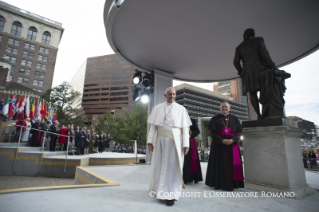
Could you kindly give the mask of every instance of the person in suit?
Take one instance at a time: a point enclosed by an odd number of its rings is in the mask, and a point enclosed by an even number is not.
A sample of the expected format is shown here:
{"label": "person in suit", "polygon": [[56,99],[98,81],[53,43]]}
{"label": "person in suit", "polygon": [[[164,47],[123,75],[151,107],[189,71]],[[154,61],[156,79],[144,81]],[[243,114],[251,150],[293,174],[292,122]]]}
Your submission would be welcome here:
{"label": "person in suit", "polygon": [[87,130],[87,134],[86,132],[87,137],[85,141],[84,152],[84,154],[89,154],[89,149],[91,138],[92,138],[90,130]]}
{"label": "person in suit", "polygon": [[100,152],[98,150],[99,147],[100,137],[99,131],[96,131],[95,138],[94,148],[94,152],[96,153]]}
{"label": "person in suit", "polygon": [[41,135],[42,135],[41,131],[38,130],[41,130],[41,120],[39,119],[38,118],[36,123],[32,125],[32,129],[34,129],[33,132],[31,140],[31,146],[36,147],[36,146],[40,146],[41,142],[40,143],[41,139]]}
{"label": "person in suit", "polygon": [[84,146],[84,136],[82,132],[83,132],[83,129],[81,128],[79,128],[79,133],[78,131],[75,137],[75,142],[77,149],[76,155],[77,153],[77,155],[81,155],[81,150]]}
{"label": "person in suit", "polygon": [[[185,155],[184,159],[183,172],[183,180],[185,184],[190,183],[194,181],[194,183],[198,183],[199,181],[203,181],[201,168],[200,163],[200,161],[198,157],[197,147],[195,138],[199,135],[200,131],[196,122],[196,120],[191,118],[192,125],[190,126],[189,133],[190,138],[189,139],[189,152],[190,154]],[[184,106],[186,109],[188,113],[188,108]]]}
{"label": "person in suit", "polygon": [[56,143],[58,136],[56,135],[59,131],[58,125],[58,121],[54,121],[53,125],[50,126],[50,132],[54,133],[56,134],[50,134],[50,139],[51,137],[50,144],[50,151],[55,151]]}
{"label": "person in suit", "polygon": [[93,150],[96,138],[96,134],[94,129],[92,129],[91,138],[89,144],[89,153],[92,154],[93,152]]}
{"label": "person in suit", "polygon": [[99,144],[98,149],[99,153],[102,153],[103,151],[103,146],[105,145],[103,145],[105,137],[103,132],[102,130],[99,136]]}
{"label": "person in suit", "polygon": [[[233,63],[242,80],[242,91],[244,96],[249,93],[252,106],[257,114],[259,119],[261,119],[272,116],[283,117],[284,115],[283,109],[284,103],[283,95],[286,89],[284,83],[284,79],[289,78],[289,74],[276,68],[275,64],[272,60],[267,49],[263,37],[255,37],[255,30],[250,28],[245,30],[243,35],[244,41],[236,48]],[[262,113],[260,112],[259,103],[263,105],[262,109]],[[260,90],[260,100],[259,102],[257,94]]]}
{"label": "person in suit", "polygon": [[106,147],[105,148],[106,152],[110,152],[109,151],[110,146],[111,138],[109,133],[106,137]]}

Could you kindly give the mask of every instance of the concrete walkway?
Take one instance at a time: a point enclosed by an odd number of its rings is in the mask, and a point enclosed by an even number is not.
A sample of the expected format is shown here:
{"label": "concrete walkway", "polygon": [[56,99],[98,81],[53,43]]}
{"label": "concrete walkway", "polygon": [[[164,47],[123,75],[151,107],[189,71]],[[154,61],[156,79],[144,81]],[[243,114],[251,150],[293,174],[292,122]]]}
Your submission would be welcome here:
{"label": "concrete walkway", "polygon": [[[165,210],[170,211],[220,211],[224,212],[233,211],[241,212],[258,211],[278,211],[282,212],[287,211],[303,211],[307,212],[318,211],[319,205],[319,192],[306,198],[299,200],[287,198],[261,197],[261,192],[258,192],[258,197],[213,197],[215,190],[208,187],[202,182],[195,184],[187,184],[187,188],[182,192],[189,192],[198,195],[191,197],[182,197],[177,201],[173,207],[167,207],[165,203],[149,196],[148,186],[149,178],[150,166],[146,165],[123,166],[107,166],[85,167],[88,169],[119,183],[120,186],[68,189],[50,190],[2,194],[0,196],[0,211],[10,212],[25,211],[23,212],[52,211],[75,211],[79,212],[83,211],[87,212],[94,211],[123,211],[127,212],[154,211],[161,211]],[[308,184],[319,186],[319,174],[311,172],[306,172]],[[239,189],[234,192],[256,192],[248,189]],[[205,176],[207,163],[201,163],[203,173]]]}

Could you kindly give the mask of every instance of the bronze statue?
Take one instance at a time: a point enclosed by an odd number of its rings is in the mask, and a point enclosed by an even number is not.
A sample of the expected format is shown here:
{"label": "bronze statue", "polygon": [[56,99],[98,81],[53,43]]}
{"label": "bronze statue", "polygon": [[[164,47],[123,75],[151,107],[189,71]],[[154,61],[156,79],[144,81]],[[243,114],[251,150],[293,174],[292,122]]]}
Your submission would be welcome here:
{"label": "bronze statue", "polygon": [[[243,95],[245,95],[249,92],[251,103],[258,116],[258,119],[273,118],[285,118],[284,106],[285,102],[283,97],[286,89],[284,80],[290,77],[290,74],[282,70],[277,69],[269,54],[262,37],[255,37],[254,29],[249,28],[245,30],[244,35],[243,34],[244,40],[236,49],[234,60],[233,62],[236,69],[242,80],[242,87]],[[262,113],[260,113],[259,102],[262,106]],[[259,90],[260,96],[259,101],[257,95]]]}

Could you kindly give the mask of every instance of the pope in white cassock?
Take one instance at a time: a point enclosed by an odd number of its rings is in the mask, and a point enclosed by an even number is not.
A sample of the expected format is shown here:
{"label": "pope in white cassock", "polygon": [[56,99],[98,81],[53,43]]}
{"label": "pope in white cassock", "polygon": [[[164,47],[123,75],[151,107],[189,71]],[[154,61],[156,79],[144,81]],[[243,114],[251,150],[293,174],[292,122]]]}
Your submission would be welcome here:
{"label": "pope in white cassock", "polygon": [[175,102],[176,93],[174,88],[167,88],[164,95],[167,101],[154,107],[151,114],[148,119],[148,123],[151,125],[147,140],[149,150],[152,150],[152,146],[154,145],[152,160],[151,174],[150,187],[150,191],[154,191],[157,199],[166,200],[166,205],[171,206],[174,204],[174,200],[178,200],[182,189],[183,183],[182,172],[184,156],[188,153],[189,145],[189,128],[192,124],[192,123],[186,110],[183,106]]}

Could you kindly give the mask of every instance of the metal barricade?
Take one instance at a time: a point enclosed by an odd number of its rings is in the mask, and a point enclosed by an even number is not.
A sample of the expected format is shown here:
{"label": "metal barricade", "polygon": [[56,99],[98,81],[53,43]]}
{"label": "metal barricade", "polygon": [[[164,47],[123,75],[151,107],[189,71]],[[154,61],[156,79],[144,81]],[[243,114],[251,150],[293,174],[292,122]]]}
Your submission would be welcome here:
{"label": "metal barricade", "polygon": [[[43,157],[44,147],[46,135],[47,133],[52,134],[58,135],[58,136],[68,137],[68,141],[66,145],[67,145],[66,151],[65,162],[64,168],[64,172],[66,172],[67,157],[69,148],[68,148],[70,141],[70,134],[69,132],[67,136],[66,135],[62,135],[60,134],[50,132],[47,130],[41,130],[32,128],[33,131],[37,131],[44,132],[44,139],[42,143],[42,146],[40,160],[38,171],[38,174],[40,174]],[[16,168],[16,164],[19,151],[20,141],[21,143],[22,132],[23,128],[28,128],[23,126],[17,125],[14,126],[16,127],[20,127],[20,133],[18,143],[17,142],[17,147],[14,160],[13,169],[13,175],[15,175]]]}

